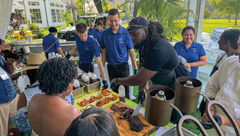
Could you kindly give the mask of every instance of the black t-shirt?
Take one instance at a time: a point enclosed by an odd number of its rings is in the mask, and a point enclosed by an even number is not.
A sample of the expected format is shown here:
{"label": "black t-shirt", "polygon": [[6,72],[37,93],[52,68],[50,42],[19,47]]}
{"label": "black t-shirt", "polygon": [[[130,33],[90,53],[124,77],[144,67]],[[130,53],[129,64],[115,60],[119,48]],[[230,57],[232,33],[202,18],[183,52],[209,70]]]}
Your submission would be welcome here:
{"label": "black t-shirt", "polygon": [[158,73],[151,78],[153,84],[160,84],[168,86],[172,88],[173,89],[175,89],[175,74],[174,69],[177,67],[178,63],[178,58],[174,48],[173,47],[166,39],[163,39],[161,40],[148,45],[143,45],[146,47],[143,47],[140,51],[140,56],[142,63],[142,65],[143,67],[152,71],[158,71]]}

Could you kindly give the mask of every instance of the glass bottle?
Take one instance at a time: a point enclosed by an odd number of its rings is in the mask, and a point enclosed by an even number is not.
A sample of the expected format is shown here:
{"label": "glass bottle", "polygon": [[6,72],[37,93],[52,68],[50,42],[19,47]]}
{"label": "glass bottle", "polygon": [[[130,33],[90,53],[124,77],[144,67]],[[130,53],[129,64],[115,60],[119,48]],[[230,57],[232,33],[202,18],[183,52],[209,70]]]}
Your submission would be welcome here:
{"label": "glass bottle", "polygon": [[125,103],[125,90],[124,86],[120,85],[118,90],[119,96],[119,100]]}

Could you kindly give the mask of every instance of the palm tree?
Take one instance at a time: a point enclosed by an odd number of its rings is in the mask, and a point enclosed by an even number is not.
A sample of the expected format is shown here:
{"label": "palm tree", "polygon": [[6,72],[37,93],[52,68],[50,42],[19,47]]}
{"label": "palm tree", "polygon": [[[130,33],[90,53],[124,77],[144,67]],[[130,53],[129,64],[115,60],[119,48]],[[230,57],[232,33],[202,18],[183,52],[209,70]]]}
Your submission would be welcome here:
{"label": "palm tree", "polygon": [[209,3],[212,6],[219,12],[231,15],[231,14],[235,14],[235,25],[237,25],[238,16],[240,12],[240,4],[239,0],[210,0]]}
{"label": "palm tree", "polygon": [[183,3],[181,0],[140,0],[137,5],[138,5],[139,8],[138,11],[138,16],[141,16],[146,17],[151,21],[157,21],[161,24],[162,24],[164,28],[164,35],[171,39],[178,33],[182,30],[182,25],[181,21],[186,15],[186,11],[188,10],[184,8]]}

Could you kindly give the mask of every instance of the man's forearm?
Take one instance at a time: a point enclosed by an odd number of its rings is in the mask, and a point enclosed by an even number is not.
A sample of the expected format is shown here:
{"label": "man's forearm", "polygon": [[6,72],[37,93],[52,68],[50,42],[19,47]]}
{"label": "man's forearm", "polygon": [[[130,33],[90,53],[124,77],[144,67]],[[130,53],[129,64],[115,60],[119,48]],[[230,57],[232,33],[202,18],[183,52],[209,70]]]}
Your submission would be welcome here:
{"label": "man's forearm", "polygon": [[22,72],[19,72],[13,75],[11,75],[11,79],[14,80],[18,79],[22,74],[20,73]]}
{"label": "man's forearm", "polygon": [[136,78],[136,75],[132,75],[134,76],[131,76],[123,78],[117,78],[117,84],[129,86],[139,86],[138,90],[141,91],[143,91],[144,87],[146,82],[141,81]]}
{"label": "man's forearm", "polygon": [[106,80],[106,78],[103,64],[100,57],[97,57],[96,59],[98,66],[101,76],[102,80]]}
{"label": "man's forearm", "polygon": [[14,67],[12,63],[6,63],[5,66],[6,69],[9,74],[12,74],[14,71]]}
{"label": "man's forearm", "polygon": [[[222,125],[225,125],[232,126],[232,124],[229,119],[225,116],[221,115],[219,115],[221,119],[222,123]],[[234,119],[236,123],[238,126],[239,128],[240,126],[240,119]]]}
{"label": "man's forearm", "polygon": [[65,57],[65,56],[61,48],[59,48],[57,49],[60,54],[64,57]]}
{"label": "man's forearm", "polygon": [[106,49],[102,49],[102,59],[103,67],[105,65],[106,59]]}
{"label": "man's forearm", "polygon": [[135,69],[139,69],[138,68],[136,61],[135,51],[132,49],[129,51],[132,63]]}
{"label": "man's forearm", "polygon": [[74,48],[70,51],[68,53],[69,55],[73,55],[74,53],[78,51],[77,47]]}

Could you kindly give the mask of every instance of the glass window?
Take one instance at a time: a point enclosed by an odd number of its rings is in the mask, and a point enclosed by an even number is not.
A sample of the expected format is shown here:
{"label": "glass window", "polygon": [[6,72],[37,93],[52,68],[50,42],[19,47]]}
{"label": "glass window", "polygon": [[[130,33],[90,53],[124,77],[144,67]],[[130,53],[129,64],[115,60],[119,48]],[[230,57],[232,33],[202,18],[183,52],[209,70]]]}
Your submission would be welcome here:
{"label": "glass window", "polygon": [[56,17],[56,13],[55,9],[52,9],[51,12],[52,16],[52,20],[54,23],[57,22]]}
{"label": "glass window", "polygon": [[42,23],[41,14],[40,9],[30,9],[31,17],[32,23]]}
{"label": "glass window", "polygon": [[50,6],[54,7],[54,3],[50,3]]}
{"label": "glass window", "polygon": [[59,4],[57,3],[54,5],[57,7],[59,7]]}
{"label": "glass window", "polygon": [[39,2],[28,2],[29,6],[39,6]]}
{"label": "glass window", "polygon": [[61,7],[63,7],[62,3],[60,6]]}
{"label": "glass window", "polygon": [[61,10],[60,12],[60,10],[56,10],[57,14],[57,22],[62,22]]}

